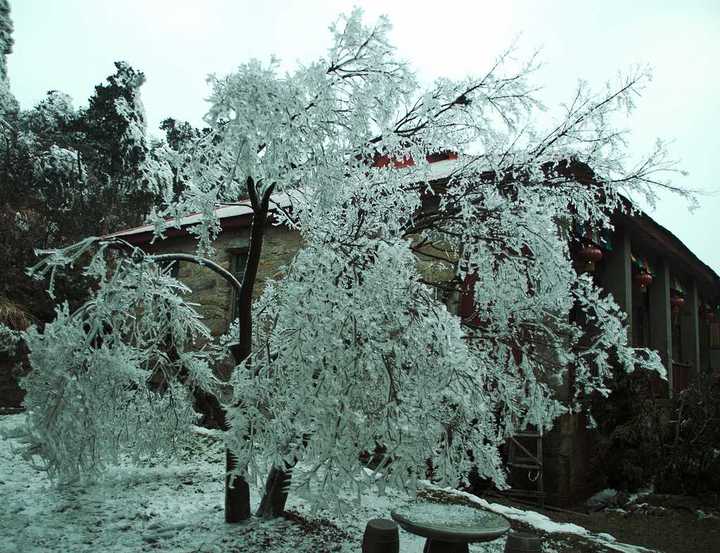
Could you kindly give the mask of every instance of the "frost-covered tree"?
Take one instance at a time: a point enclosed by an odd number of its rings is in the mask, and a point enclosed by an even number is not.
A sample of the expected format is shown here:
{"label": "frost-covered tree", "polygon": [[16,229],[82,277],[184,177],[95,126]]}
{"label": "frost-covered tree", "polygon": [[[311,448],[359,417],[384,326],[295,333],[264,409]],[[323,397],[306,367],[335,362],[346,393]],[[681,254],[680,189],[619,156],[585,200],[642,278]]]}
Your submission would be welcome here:
{"label": "frost-covered tree", "polygon": [[8,125],[9,121],[17,111],[17,103],[9,88],[9,82],[7,72],[7,57],[12,51],[13,40],[12,35],[13,28],[12,21],[10,17],[10,8],[8,0],[0,0],[0,114],[1,124]]}
{"label": "frost-covered tree", "polygon": [[2,195],[17,204],[21,201],[36,212],[44,210],[43,216],[52,218],[45,223],[60,227],[66,242],[99,232],[100,226],[111,229],[140,222],[170,182],[171,172],[162,162],[163,150],[155,145],[146,134],[145,118],[138,91],[144,80],[144,75],[123,62],[117,62],[115,73],[97,87],[86,108],[76,109],[71,98],[60,91],[49,91],[41,101],[30,109],[19,112],[16,124],[9,130],[3,167],[7,182],[3,182]]}
{"label": "frost-covered tree", "polygon": [[169,162],[173,176],[171,194],[166,199],[167,203],[172,203],[180,196],[185,187],[185,168],[191,159],[187,153],[198,139],[209,132],[210,128],[198,129],[186,121],[180,121],[173,118],[167,118],[161,122],[160,129],[164,131],[167,145],[165,159]]}
{"label": "frost-covered tree", "polygon": [[[274,63],[248,62],[226,78],[213,78],[206,133],[191,140],[182,169],[183,195],[152,216],[158,235],[185,213],[202,213],[202,223],[192,229],[198,237],[198,256],[210,251],[220,229],[216,206],[248,197],[253,214],[247,265],[237,296],[239,319],[231,349],[237,362],[232,378],[233,400],[222,399],[227,413],[228,480],[225,517],[230,523],[249,516],[248,480],[269,473],[259,515],[272,516],[282,511],[289,487],[320,501],[351,485],[360,493],[374,480],[360,477],[358,458],[374,451],[374,466],[395,486],[411,490],[431,462],[435,478],[455,485],[474,465],[481,475],[504,482],[498,447],[511,434],[529,425],[547,430],[556,416],[579,405],[561,405],[552,388],[573,367],[579,395],[604,390],[611,363],[630,371],[640,366],[662,370],[657,356],[629,348],[623,314],[611,298],[573,269],[568,246],[574,228],[610,229],[612,211],[623,206],[622,191],[652,195],[668,165],[659,146],[637,167],[625,166],[623,133],[609,124],[613,113],[630,110],[648,75],[635,71],[596,96],[582,83],[553,128],[537,128],[532,63],[513,70],[507,53],[486,73],[459,81],[441,79],[425,90],[389,43],[387,19],[367,28],[357,10],[332,27],[333,43],[326,56],[283,74]],[[161,355],[168,316],[196,320],[177,295],[162,292],[169,282],[143,283],[145,293],[178,306],[175,310],[138,310],[138,322],[153,338],[143,341],[112,320],[126,290],[103,276],[97,294],[106,298],[91,327],[103,331],[99,347],[108,342],[130,350],[115,381],[122,390],[150,389],[151,360]],[[266,228],[271,222],[298,230],[304,244],[279,281],[268,284],[256,305],[251,301]],[[442,297],[455,294],[472,295],[473,313],[464,318],[448,308]],[[55,357],[72,354],[32,331],[26,335],[35,357],[52,347]],[[51,253],[38,271],[54,270],[79,259],[77,250]],[[56,364],[69,370],[79,362],[88,379],[99,369],[92,346],[79,359]],[[449,277],[430,280],[420,269],[417,254],[435,258]],[[431,161],[446,152],[459,155],[441,181],[435,179]],[[62,311],[48,329],[61,340],[72,316]],[[189,366],[210,362],[223,347],[197,351]],[[37,400],[29,424],[42,425],[48,409]],[[51,454],[59,470],[74,460],[56,447]],[[133,255],[154,275],[152,258],[135,251]],[[42,390],[31,382],[28,393],[43,397]],[[107,439],[110,448],[129,445]],[[61,370],[40,364],[37,371]],[[78,338],[86,327],[76,322]]]}
{"label": "frost-covered tree", "polygon": [[[55,320],[40,331],[33,327],[24,336],[33,369],[25,379],[26,396],[24,404],[30,414],[27,439],[31,446],[29,453],[40,455],[50,475],[68,481],[79,480],[96,474],[125,454],[140,458],[173,449],[183,435],[177,428],[184,429],[196,419],[187,395],[193,388],[212,389],[214,382],[206,351],[195,351],[196,340],[208,337],[208,332],[196,313],[182,301],[181,293],[188,290],[150,260],[118,259],[110,272],[101,247],[85,272],[99,283],[98,290],[83,307],[71,313],[66,302],[57,309]],[[82,256],[90,239],[67,251],[73,257]]]}
{"label": "frost-covered tree", "polygon": [[67,245],[89,235],[95,235],[140,223],[165,192],[164,188],[172,185],[172,173],[165,159],[169,150],[165,145],[152,142],[146,134],[144,114],[139,98],[139,88],[145,77],[124,63],[118,62],[116,73],[98,86],[87,108],[77,109],[68,95],[56,90],[49,91],[43,99],[30,109],[19,110],[16,103],[7,103],[0,148],[0,222],[5,230],[0,241],[0,251],[9,265],[0,277],[0,293],[25,306],[42,319],[52,316],[52,307],[45,305],[42,292],[27,279],[23,269],[33,262],[33,248]]}

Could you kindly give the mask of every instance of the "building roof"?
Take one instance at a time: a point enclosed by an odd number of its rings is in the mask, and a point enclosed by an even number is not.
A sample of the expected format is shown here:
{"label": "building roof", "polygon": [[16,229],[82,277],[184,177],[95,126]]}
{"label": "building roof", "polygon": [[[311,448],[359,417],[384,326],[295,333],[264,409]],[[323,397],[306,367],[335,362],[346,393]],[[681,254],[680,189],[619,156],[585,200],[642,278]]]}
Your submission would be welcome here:
{"label": "building roof", "polygon": [[[617,219],[624,226],[630,228],[634,236],[644,245],[668,258],[670,266],[677,272],[690,274],[698,279],[698,284],[713,295],[720,295],[720,277],[713,269],[703,262],[678,238],[670,231],[658,223],[646,213],[636,209],[636,215],[620,214]],[[248,227],[251,223],[253,211],[248,200],[234,204],[220,205],[215,211],[223,231],[238,228]],[[431,182],[440,181],[451,176],[461,162],[452,154],[449,159],[428,158],[430,171],[427,180]],[[133,245],[141,245],[150,243],[154,236],[154,225],[144,225],[112,233],[106,236],[121,238]],[[190,227],[199,223],[202,217],[200,212],[183,217],[164,232],[165,237],[186,236]],[[293,191],[274,194],[271,198],[270,210],[290,208],[293,202]],[[593,180],[592,174],[588,179]]]}
{"label": "building roof", "polygon": [[[253,211],[249,200],[232,204],[222,204],[214,210],[224,231],[228,227],[241,227],[249,225]],[[134,245],[147,244],[153,239],[155,226],[150,224],[126,229],[105,236],[102,238],[121,238]],[[181,218],[175,221],[171,221],[173,225],[164,231],[166,237],[186,235],[189,228],[201,222],[202,218],[202,213],[194,213]],[[272,209],[291,207],[292,201],[289,193],[279,193],[272,196],[270,203]]]}
{"label": "building roof", "polygon": [[633,215],[621,214],[617,217],[619,224],[630,229],[633,236],[633,241],[639,242],[639,246],[648,248],[666,259],[673,273],[680,274],[686,274],[695,278],[699,287],[714,299],[720,300],[720,276],[709,266],[701,260],[677,237],[669,230],[650,217],[647,213],[639,210]]}
{"label": "building roof", "polygon": [[[231,204],[223,204],[218,206],[215,211],[223,231],[232,228],[240,228],[249,226],[253,212],[249,200]],[[123,230],[104,236],[104,238],[121,238],[133,245],[149,244],[153,238],[155,228],[153,224],[148,224]],[[432,182],[447,178],[456,170],[458,162],[455,158],[435,161],[431,161],[429,168],[428,181]],[[191,214],[173,222],[173,227],[167,229],[164,233],[166,237],[182,236],[187,235],[188,229],[202,220],[202,213]],[[270,210],[291,208],[293,199],[293,191],[273,194],[270,201]]]}

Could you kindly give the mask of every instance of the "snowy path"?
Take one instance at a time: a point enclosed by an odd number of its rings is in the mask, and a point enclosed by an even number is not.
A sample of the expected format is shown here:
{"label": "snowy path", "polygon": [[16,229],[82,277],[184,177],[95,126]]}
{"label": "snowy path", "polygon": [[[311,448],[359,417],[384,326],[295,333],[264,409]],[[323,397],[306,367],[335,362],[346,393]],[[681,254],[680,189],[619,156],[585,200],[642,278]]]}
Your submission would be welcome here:
{"label": "snowy path", "polygon": [[[117,467],[107,482],[91,486],[68,487],[61,489],[51,486],[44,474],[37,471],[18,456],[16,440],[3,438],[0,444],[0,495],[3,499],[3,507],[0,511],[0,553],[45,553],[54,551],[123,553],[140,551],[207,552],[224,552],[236,550],[298,551],[297,546],[306,536],[287,521],[229,526],[224,523],[222,510],[223,492],[221,451],[216,451],[217,461],[199,459],[190,464],[179,464],[166,467]],[[0,430],[10,430],[21,422],[21,416],[0,417]],[[278,534],[283,536],[282,544],[267,548]]]}

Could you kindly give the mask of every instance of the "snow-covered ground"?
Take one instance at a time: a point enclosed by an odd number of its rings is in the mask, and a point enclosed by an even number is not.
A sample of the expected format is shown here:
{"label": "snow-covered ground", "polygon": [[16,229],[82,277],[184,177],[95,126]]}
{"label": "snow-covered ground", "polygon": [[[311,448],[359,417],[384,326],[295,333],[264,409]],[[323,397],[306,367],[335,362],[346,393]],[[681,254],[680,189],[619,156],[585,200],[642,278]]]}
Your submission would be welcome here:
{"label": "snow-covered ground", "polygon": [[[287,520],[259,521],[235,525],[225,525],[223,515],[223,451],[213,440],[198,437],[206,447],[204,454],[187,462],[177,462],[165,467],[155,466],[138,467],[118,466],[108,475],[108,480],[93,485],[58,488],[50,484],[44,473],[33,468],[20,457],[18,438],[4,437],[0,443],[0,496],[3,504],[0,510],[0,553],[85,552],[114,552],[119,553],[143,551],[199,552],[266,551],[270,553],[332,550],[335,544],[338,551],[358,552],[365,526],[370,518],[388,518],[391,507],[406,502],[405,498],[391,492],[385,497],[372,498],[361,507],[341,517],[332,517],[326,512],[309,515],[309,509],[301,502],[291,499],[288,508],[308,516],[309,521],[331,518],[348,535],[337,535],[331,525],[313,524],[311,529]],[[0,432],[14,436],[21,425],[24,415],[0,416]],[[423,539],[402,533],[403,550],[418,551],[422,549]],[[503,551],[500,545],[488,548],[476,547],[475,551]],[[259,500],[258,490],[253,490],[253,500]]]}
{"label": "snow-covered ground", "polygon": [[509,506],[489,502],[484,499],[468,493],[456,490],[445,489],[445,491],[457,496],[466,497],[470,502],[504,516],[512,521],[516,521],[548,534],[568,534],[583,538],[587,541],[598,545],[610,550],[625,553],[652,553],[652,550],[638,546],[621,543],[608,533],[594,533],[576,524],[555,522],[546,516],[531,510],[524,510]]}
{"label": "snow-covered ground", "polygon": [[[313,513],[302,501],[292,497],[287,507],[297,514],[294,520],[257,521],[235,525],[225,525],[223,517],[223,453],[219,445],[207,436],[198,436],[198,453],[166,466],[118,466],[109,473],[107,480],[93,485],[60,487],[51,485],[44,473],[34,468],[20,457],[18,434],[25,415],[0,416],[0,496],[2,500],[0,511],[0,553],[42,553],[58,551],[80,553],[156,551],[179,552],[245,552],[294,553],[334,551],[359,553],[366,522],[373,518],[389,518],[390,510],[406,502],[407,497],[389,489],[384,496],[373,496],[363,500],[363,504],[341,515],[329,510]],[[607,536],[591,534],[581,527],[553,527],[553,522],[536,513],[488,503],[474,495],[452,492],[482,506],[545,531],[577,534],[610,548],[628,553],[639,553],[645,550],[619,544]],[[423,539],[401,530],[401,552],[422,552]],[[471,544],[471,552],[502,553],[504,546],[504,538],[488,544]],[[548,553],[558,551],[549,544],[544,548]],[[253,489],[253,498],[257,501],[260,494]]]}

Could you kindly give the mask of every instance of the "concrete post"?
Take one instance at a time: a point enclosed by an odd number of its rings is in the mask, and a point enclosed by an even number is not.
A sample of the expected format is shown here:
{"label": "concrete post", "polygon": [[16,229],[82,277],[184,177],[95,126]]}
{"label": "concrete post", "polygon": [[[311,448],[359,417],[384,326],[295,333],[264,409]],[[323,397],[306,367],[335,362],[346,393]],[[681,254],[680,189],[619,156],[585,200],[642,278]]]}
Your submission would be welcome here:
{"label": "concrete post", "polygon": [[393,520],[383,519],[372,519],[367,523],[362,544],[362,553],[399,553],[399,534],[398,525]]}
{"label": "concrete post", "polygon": [[668,372],[669,387],[669,394],[672,394],[672,340],[670,298],[670,278],[669,267],[664,259],[658,259],[656,272],[654,281],[648,289],[649,299],[650,346],[658,351]]}

